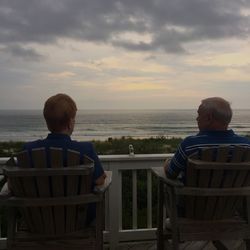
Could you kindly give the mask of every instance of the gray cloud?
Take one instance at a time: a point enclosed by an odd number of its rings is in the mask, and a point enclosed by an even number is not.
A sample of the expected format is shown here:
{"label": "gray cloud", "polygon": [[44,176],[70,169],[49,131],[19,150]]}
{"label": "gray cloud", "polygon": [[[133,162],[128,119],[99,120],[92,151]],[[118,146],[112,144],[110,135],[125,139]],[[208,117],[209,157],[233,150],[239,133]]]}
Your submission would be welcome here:
{"label": "gray cloud", "polygon": [[44,56],[39,54],[33,49],[29,48],[25,48],[17,44],[11,44],[2,49],[3,52],[10,54],[13,56],[22,58],[23,59],[30,61],[39,61],[43,59],[44,57]]}
{"label": "gray cloud", "polygon": [[[0,15],[0,44],[10,46],[13,42],[20,45],[18,47],[10,49],[14,55],[24,56],[39,57],[35,52],[27,49],[23,46],[31,43],[55,43],[58,39],[67,37],[75,39],[95,42],[108,43],[130,50],[151,51],[160,49],[170,53],[185,53],[185,43],[189,42],[205,40],[212,40],[228,38],[238,38],[249,37],[250,17],[242,14],[241,10],[245,8],[250,8],[250,1],[246,0],[202,0],[136,0],[117,1],[115,0],[52,0],[54,1],[46,0],[41,1],[37,0],[1,0]],[[152,38],[150,42],[136,42],[123,38],[123,32],[135,32],[139,34],[150,34]]]}

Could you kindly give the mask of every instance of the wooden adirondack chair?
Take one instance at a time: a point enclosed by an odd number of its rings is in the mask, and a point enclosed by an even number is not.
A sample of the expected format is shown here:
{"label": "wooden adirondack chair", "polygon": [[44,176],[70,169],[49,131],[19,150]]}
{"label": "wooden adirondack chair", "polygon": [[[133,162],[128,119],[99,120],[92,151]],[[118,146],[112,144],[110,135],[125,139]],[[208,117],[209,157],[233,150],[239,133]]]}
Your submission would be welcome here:
{"label": "wooden adirondack chair", "polygon": [[[177,180],[172,180],[166,177],[163,168],[151,168],[158,178],[158,217],[157,240],[158,249],[164,249],[164,243],[168,246],[171,241],[173,249],[179,249],[179,242],[187,241],[212,240],[216,249],[227,249],[219,240],[245,240],[247,249],[250,249],[249,238],[250,240],[250,154],[250,149],[243,147],[223,147],[203,149],[200,153],[188,159],[188,163],[186,177],[186,185]],[[184,215],[179,215],[177,207],[181,200],[185,213]],[[167,225],[164,218],[164,202],[166,205],[166,216],[169,217]]]}
{"label": "wooden adirondack chair", "polygon": [[[103,220],[104,210],[103,206],[105,187],[98,193],[91,192],[93,163],[88,163],[80,166],[80,153],[73,151],[67,151],[67,161],[66,166],[63,158],[62,149],[51,148],[49,155],[49,163],[46,157],[46,153],[44,149],[32,150],[32,160],[26,151],[17,154],[18,167],[4,167],[3,171],[8,180],[9,187],[13,195],[4,201],[8,208],[9,213],[8,220],[7,245],[9,249],[13,250],[36,249],[36,250],[49,249],[57,250],[66,249],[74,250],[79,249],[103,249]],[[87,209],[89,203],[96,203],[96,221],[95,226],[88,227],[84,227]],[[22,217],[21,225],[18,225],[17,210]]]}

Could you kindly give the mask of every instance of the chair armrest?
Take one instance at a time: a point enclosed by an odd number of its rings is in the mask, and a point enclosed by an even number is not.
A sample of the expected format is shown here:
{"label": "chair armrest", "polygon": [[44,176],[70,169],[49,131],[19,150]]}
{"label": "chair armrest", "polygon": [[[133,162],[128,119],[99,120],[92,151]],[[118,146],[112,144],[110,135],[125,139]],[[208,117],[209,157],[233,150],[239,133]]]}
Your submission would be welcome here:
{"label": "chair armrest", "polygon": [[94,189],[94,193],[104,193],[109,187],[112,181],[112,171],[105,171],[106,176],[104,184],[95,186]]}
{"label": "chair armrest", "polygon": [[12,195],[10,190],[8,189],[7,182],[3,187],[1,191],[0,192],[0,206],[2,206],[6,205],[6,202],[11,196]]}
{"label": "chair armrest", "polygon": [[6,182],[5,182],[1,189],[0,193],[0,197],[1,196],[9,195],[11,193],[8,187],[8,183]]}
{"label": "chair armrest", "polygon": [[6,178],[2,175],[0,175],[0,186],[2,187],[6,182]]}
{"label": "chair armrest", "polygon": [[5,201],[12,196],[12,195],[11,191],[7,191],[2,193],[1,191],[0,196],[0,203],[4,201]]}
{"label": "chair armrest", "polygon": [[167,177],[163,168],[164,167],[154,167],[156,168],[151,168],[152,171],[160,180],[161,181],[168,185],[175,187],[182,187],[185,185],[182,182],[177,179],[171,179]]}

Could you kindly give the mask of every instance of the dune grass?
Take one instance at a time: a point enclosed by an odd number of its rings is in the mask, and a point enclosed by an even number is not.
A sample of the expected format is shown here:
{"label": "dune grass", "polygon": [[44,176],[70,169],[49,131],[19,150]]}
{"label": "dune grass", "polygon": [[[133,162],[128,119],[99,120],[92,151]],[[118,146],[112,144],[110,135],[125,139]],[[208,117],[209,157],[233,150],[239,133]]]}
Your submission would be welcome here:
{"label": "dune grass", "polygon": [[[101,155],[114,154],[128,154],[129,152],[128,148],[131,143],[133,145],[135,154],[142,154],[165,153],[170,153],[175,151],[177,146],[181,141],[182,139],[178,138],[174,138],[158,137],[153,138],[135,139],[131,137],[123,137],[119,138],[109,138],[108,140],[102,141],[94,140],[93,143],[97,153]],[[0,142],[0,157],[8,157],[14,154],[22,149],[24,142],[18,142],[11,141],[7,142]]]}

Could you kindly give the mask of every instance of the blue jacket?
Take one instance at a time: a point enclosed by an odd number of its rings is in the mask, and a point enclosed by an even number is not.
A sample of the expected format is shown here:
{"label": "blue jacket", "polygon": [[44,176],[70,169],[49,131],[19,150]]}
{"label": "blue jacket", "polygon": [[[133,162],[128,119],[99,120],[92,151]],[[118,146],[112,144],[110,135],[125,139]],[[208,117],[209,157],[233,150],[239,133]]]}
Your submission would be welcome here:
{"label": "blue jacket", "polygon": [[[46,152],[47,150],[48,152],[50,147],[62,148],[63,150],[64,163],[66,167],[67,157],[67,151],[68,149],[76,151],[80,153],[80,159],[83,159],[84,154],[85,155],[92,159],[94,162],[94,168],[92,184],[92,189],[94,186],[95,182],[99,177],[103,175],[104,171],[100,161],[97,155],[91,142],[80,142],[73,140],[71,140],[70,136],[64,134],[54,133],[49,133],[46,139],[38,140],[31,142],[26,143],[23,147],[23,150],[27,150],[31,154],[32,149],[41,148],[45,148]],[[89,224],[95,217],[95,211],[96,209],[95,204],[91,204],[88,208],[87,219],[86,224]],[[49,154],[47,154],[47,159],[49,163]],[[31,156],[30,159],[32,159]]]}

